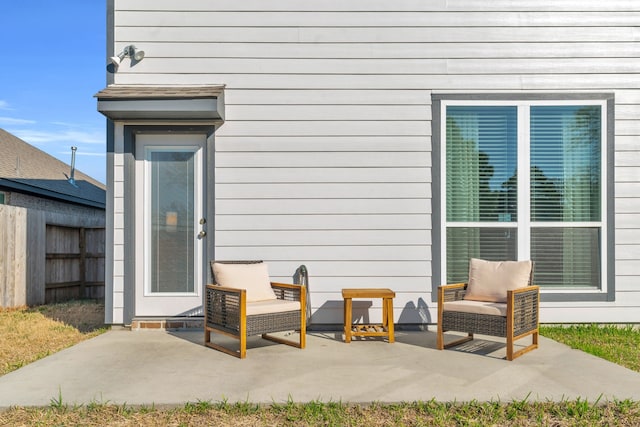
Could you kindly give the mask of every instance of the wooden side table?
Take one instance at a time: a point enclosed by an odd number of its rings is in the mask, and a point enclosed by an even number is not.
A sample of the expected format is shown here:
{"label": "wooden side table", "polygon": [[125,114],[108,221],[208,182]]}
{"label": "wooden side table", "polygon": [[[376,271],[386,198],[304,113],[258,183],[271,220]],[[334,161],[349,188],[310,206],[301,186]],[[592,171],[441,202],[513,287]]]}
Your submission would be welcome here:
{"label": "wooden side table", "polygon": [[[390,289],[382,288],[350,288],[341,290],[344,301],[344,324],[345,342],[350,344],[352,336],[372,337],[379,336],[388,338],[388,342],[393,344],[394,340],[393,298],[395,297],[395,292]],[[352,324],[352,298],[365,298],[369,299],[376,298],[382,298],[383,302],[383,306],[382,324]]]}

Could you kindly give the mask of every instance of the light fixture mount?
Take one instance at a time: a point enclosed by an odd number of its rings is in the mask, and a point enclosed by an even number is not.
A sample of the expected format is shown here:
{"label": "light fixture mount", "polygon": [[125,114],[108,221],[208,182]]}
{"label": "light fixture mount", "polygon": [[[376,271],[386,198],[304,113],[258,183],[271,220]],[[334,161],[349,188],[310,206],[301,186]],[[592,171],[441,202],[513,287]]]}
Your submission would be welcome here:
{"label": "light fixture mount", "polygon": [[125,46],[121,52],[115,56],[109,58],[109,62],[107,65],[107,71],[111,73],[116,73],[123,59],[127,57],[131,58],[131,65],[134,65],[145,57],[145,52],[136,48],[134,44]]}

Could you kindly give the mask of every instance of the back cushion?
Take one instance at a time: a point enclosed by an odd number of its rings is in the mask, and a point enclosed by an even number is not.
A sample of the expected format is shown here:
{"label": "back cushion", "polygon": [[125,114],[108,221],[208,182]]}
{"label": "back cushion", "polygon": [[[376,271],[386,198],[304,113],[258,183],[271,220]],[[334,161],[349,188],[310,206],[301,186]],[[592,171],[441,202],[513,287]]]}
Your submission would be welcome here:
{"label": "back cushion", "polygon": [[217,285],[238,289],[245,289],[247,302],[252,302],[270,300],[276,299],[276,296],[270,284],[270,280],[266,263],[242,264],[227,264],[212,262],[212,271]]}
{"label": "back cushion", "polygon": [[506,302],[508,290],[512,290],[528,286],[532,267],[532,261],[489,261],[472,258],[469,265],[469,280],[466,293],[464,299],[469,300],[495,302]]}

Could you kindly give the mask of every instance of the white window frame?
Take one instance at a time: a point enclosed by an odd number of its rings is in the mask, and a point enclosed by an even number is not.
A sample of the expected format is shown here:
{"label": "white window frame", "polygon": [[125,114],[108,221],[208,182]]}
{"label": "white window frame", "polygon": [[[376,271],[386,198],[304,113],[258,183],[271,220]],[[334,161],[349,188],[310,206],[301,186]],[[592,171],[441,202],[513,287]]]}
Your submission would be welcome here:
{"label": "white window frame", "polygon": [[[581,99],[577,98],[566,100],[486,100],[442,99],[440,103],[440,190],[441,199],[440,206],[440,269],[443,279],[447,273],[446,230],[450,226],[465,227],[517,227],[518,241],[517,251],[519,260],[530,260],[531,228],[542,227],[596,227],[600,228],[600,263],[601,273],[599,289],[562,287],[541,289],[542,293],[572,294],[570,293],[607,294],[608,288],[608,245],[607,226],[608,222],[607,199],[607,164],[608,108],[606,99]],[[534,106],[585,106],[596,105],[601,107],[601,142],[600,149],[601,171],[600,188],[601,196],[600,221],[586,222],[539,222],[532,226],[530,215],[530,108]],[[517,108],[517,166],[518,194],[517,199],[518,217],[516,222],[448,222],[446,208],[447,204],[446,177],[447,165],[446,160],[447,146],[446,119],[448,106],[508,106]]]}

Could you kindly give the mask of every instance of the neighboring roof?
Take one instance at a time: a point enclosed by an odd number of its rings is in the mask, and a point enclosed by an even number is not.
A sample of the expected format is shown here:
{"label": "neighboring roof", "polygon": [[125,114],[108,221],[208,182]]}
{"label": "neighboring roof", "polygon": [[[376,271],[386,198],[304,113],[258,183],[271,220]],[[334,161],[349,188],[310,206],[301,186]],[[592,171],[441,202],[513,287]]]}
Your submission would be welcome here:
{"label": "neighboring roof", "polygon": [[74,180],[77,187],[68,182],[71,167],[65,163],[29,144],[15,136],[0,128],[0,187],[9,188],[13,190],[83,205],[101,208],[105,208],[106,194],[106,189],[105,185],[76,169],[74,173]]}
{"label": "neighboring roof", "polygon": [[222,95],[225,86],[215,85],[191,86],[152,86],[138,85],[134,86],[128,85],[111,85],[99,92],[94,96],[99,99],[185,99],[208,98],[216,98]]}

